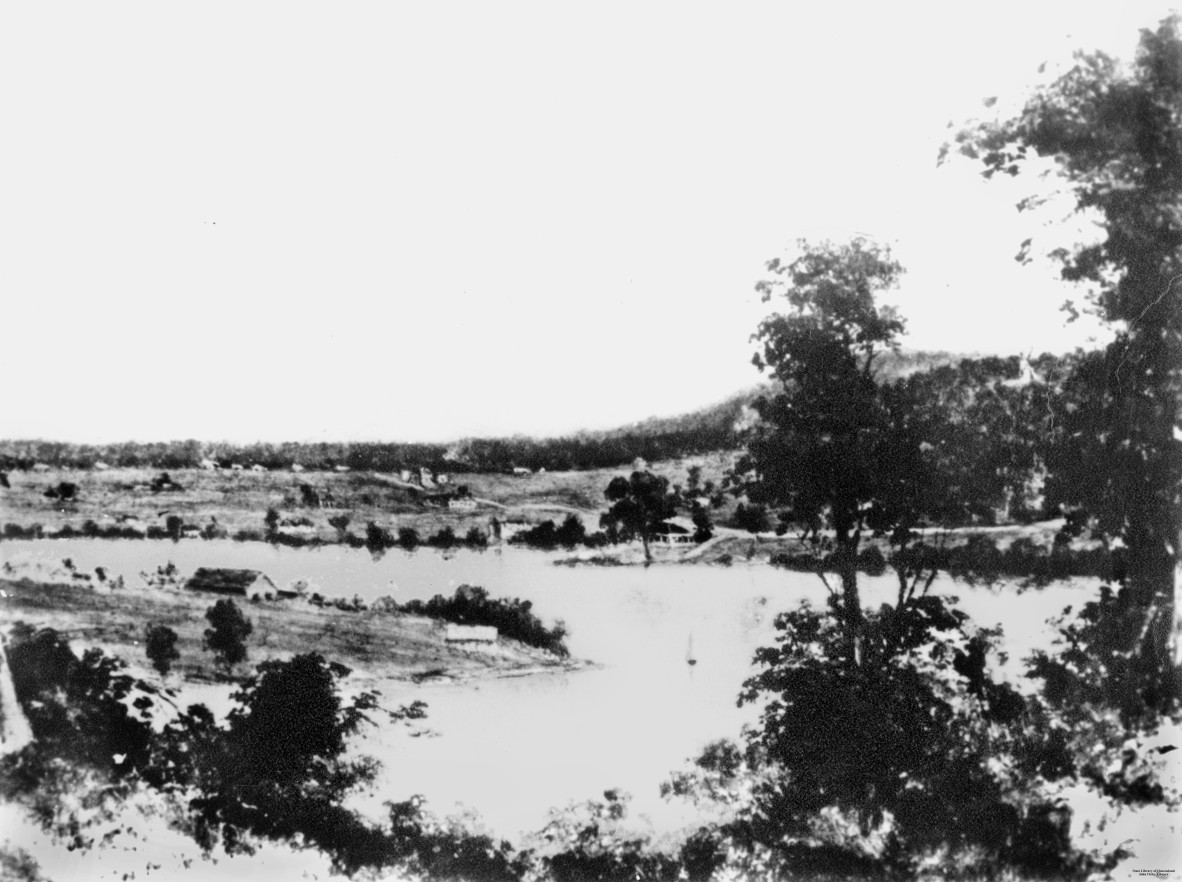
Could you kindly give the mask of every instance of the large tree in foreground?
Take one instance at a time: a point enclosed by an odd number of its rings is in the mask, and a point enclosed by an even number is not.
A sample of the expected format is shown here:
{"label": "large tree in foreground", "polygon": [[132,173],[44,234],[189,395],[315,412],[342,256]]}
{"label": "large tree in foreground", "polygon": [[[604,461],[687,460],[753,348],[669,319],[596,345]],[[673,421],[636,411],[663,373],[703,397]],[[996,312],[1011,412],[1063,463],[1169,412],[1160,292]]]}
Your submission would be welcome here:
{"label": "large tree in foreground", "polygon": [[[1022,175],[1032,158],[1051,158],[1078,211],[1100,223],[1100,241],[1052,252],[1066,280],[1090,285],[1093,307],[1119,329],[1114,343],[1090,358],[1074,379],[1089,403],[1067,415],[1047,495],[1084,507],[1106,534],[1123,539],[1129,565],[1119,595],[1092,611],[1087,637],[1110,656],[1106,680],[1128,716],[1178,706],[1177,658],[1171,647],[1175,618],[1174,576],[1182,533],[1182,446],[1175,437],[1182,404],[1182,41],[1176,16],[1142,33],[1136,61],[1128,67],[1101,53],[1079,54],[1072,69],[1036,92],[1016,116],[969,126],[958,137],[959,151],[984,164],[984,175]],[[1031,197],[1018,205],[1025,209],[1036,201]]]}
{"label": "large tree in foreground", "polygon": [[907,497],[918,484],[919,447],[893,412],[891,402],[875,377],[875,358],[894,346],[905,324],[892,308],[876,304],[876,295],[894,286],[903,270],[886,249],[861,239],[842,244],[801,242],[797,259],[785,263],[776,258],[766,265],[771,276],[756,285],[764,300],[783,299],[788,311],[765,318],[752,338],[761,346],[752,361],[781,384],[778,393],[755,403],[761,418],[737,471],[750,501],[781,509],[782,517],[814,539],[831,530],[835,564],[843,587],[837,605],[855,654],[863,615],[857,580],[857,554],[864,531],[894,526],[913,505]]}

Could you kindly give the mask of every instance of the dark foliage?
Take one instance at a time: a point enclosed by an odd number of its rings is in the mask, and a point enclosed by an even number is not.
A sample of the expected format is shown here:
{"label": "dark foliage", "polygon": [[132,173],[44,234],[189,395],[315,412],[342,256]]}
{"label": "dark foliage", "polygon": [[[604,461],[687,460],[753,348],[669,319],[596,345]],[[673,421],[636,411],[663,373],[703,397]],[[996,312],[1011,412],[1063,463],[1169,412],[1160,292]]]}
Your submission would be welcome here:
{"label": "dark foliage", "polygon": [[443,526],[434,534],[428,537],[426,544],[429,546],[441,549],[449,549],[459,545],[459,540],[454,531],[450,526]]}
{"label": "dark foliage", "polygon": [[154,667],[162,676],[166,676],[170,670],[173,662],[180,658],[180,654],[176,647],[178,636],[175,631],[165,625],[148,625],[145,631],[145,654]]}
{"label": "dark foliage", "polygon": [[561,621],[549,629],[533,614],[531,601],[490,598],[486,590],[478,586],[461,585],[449,599],[438,594],[427,602],[413,600],[398,607],[400,611],[410,614],[426,616],[465,625],[484,625],[496,627],[501,636],[563,656],[569,655],[563,640],[567,632]]}
{"label": "dark foliage", "polygon": [[620,538],[626,541],[634,537],[642,539],[646,559],[651,559],[649,545],[654,529],[658,524],[676,513],[675,499],[670,491],[668,480],[648,472],[634,471],[629,478],[619,477],[612,479],[604,493],[611,505],[608,511],[601,516],[600,527],[615,530]]}
{"label": "dark foliage", "polygon": [[[860,863],[876,873],[913,872],[919,861],[944,850],[953,861],[973,855],[986,868],[1010,867],[1028,876],[1081,876],[1092,866],[1069,845],[1070,809],[1051,800],[1052,782],[1077,774],[1074,756],[1037,706],[989,675],[987,636],[968,629],[965,616],[939,597],[919,596],[866,616],[863,631],[863,665],[845,664],[845,644],[837,619],[806,607],[778,616],[779,645],[757,651],[756,660],[763,670],[746,682],[741,701],[762,703],[762,725],[749,731],[742,763],[757,771],[753,807],[724,831],[737,843],[770,846],[796,872],[853,872]],[[818,851],[817,818],[834,811],[859,832],[854,840],[823,837]],[[735,774],[737,757],[730,763],[702,762],[724,777]],[[865,852],[864,842],[877,837],[880,848]],[[1018,781],[1002,770],[1010,764],[1021,773]]]}
{"label": "dark foliage", "polygon": [[206,611],[205,617],[210,623],[211,627],[204,632],[204,645],[225,669],[228,675],[235,665],[247,658],[246,639],[253,631],[252,622],[246,617],[232,600],[224,599],[218,601]]}
{"label": "dark foliage", "polygon": [[365,546],[372,551],[381,551],[393,547],[396,543],[389,531],[370,520],[366,527],[366,534],[364,542]]}

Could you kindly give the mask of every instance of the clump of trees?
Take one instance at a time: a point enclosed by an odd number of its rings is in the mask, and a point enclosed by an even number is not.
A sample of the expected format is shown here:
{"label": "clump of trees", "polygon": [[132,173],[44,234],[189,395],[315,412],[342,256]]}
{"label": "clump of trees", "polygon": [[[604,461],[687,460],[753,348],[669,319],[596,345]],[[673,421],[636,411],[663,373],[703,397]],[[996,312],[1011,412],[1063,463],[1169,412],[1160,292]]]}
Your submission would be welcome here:
{"label": "clump of trees", "polygon": [[519,544],[542,550],[552,550],[559,547],[572,548],[581,545],[589,547],[599,547],[606,543],[607,539],[606,535],[600,532],[589,535],[580,517],[572,513],[567,516],[560,525],[548,519],[528,529],[514,534],[510,539],[510,544]]}
{"label": "clump of trees", "polygon": [[477,586],[461,585],[450,598],[438,594],[428,601],[412,600],[396,608],[400,611],[410,614],[426,616],[464,625],[483,625],[496,627],[501,636],[563,656],[569,655],[564,640],[567,633],[565,626],[561,621],[549,629],[532,611],[532,604],[529,600],[490,598],[485,589]]}

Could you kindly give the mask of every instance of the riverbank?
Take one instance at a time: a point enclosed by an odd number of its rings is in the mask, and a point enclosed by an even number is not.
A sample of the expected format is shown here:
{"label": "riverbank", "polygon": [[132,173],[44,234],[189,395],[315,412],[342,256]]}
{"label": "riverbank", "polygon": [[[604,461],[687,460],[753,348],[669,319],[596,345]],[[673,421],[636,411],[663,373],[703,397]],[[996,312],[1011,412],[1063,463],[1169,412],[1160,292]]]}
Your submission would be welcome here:
{"label": "riverbank", "polygon": [[[244,598],[233,598],[254,625],[247,642],[248,659],[234,670],[233,676],[246,676],[257,663],[315,651],[354,670],[351,682],[368,689],[385,681],[422,682],[433,680],[466,681],[500,677],[578,670],[588,665],[502,638],[488,644],[451,644],[446,641],[446,622],[373,608],[355,611],[313,606],[302,598],[251,603]],[[65,635],[78,650],[95,647],[126,661],[139,677],[159,678],[144,655],[143,636],[147,624],[165,625],[177,633],[180,656],[164,682],[170,685],[222,682],[226,678],[204,646],[205,612],[220,596],[187,590],[180,587],[125,584],[116,588],[95,584],[93,579],[35,579],[10,577],[0,580],[0,605],[5,621],[55,629]]]}

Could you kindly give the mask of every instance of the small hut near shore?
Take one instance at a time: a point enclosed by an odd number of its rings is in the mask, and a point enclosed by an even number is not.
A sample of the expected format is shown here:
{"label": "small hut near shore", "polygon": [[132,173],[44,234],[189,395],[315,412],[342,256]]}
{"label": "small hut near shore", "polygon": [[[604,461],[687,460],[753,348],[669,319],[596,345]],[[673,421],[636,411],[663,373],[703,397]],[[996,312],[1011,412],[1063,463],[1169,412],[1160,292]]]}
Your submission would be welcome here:
{"label": "small hut near shore", "polygon": [[278,597],[295,596],[293,592],[280,590],[267,575],[258,571],[246,569],[212,568],[199,568],[184,586],[189,590],[228,595],[243,596],[250,600],[270,600]]}

